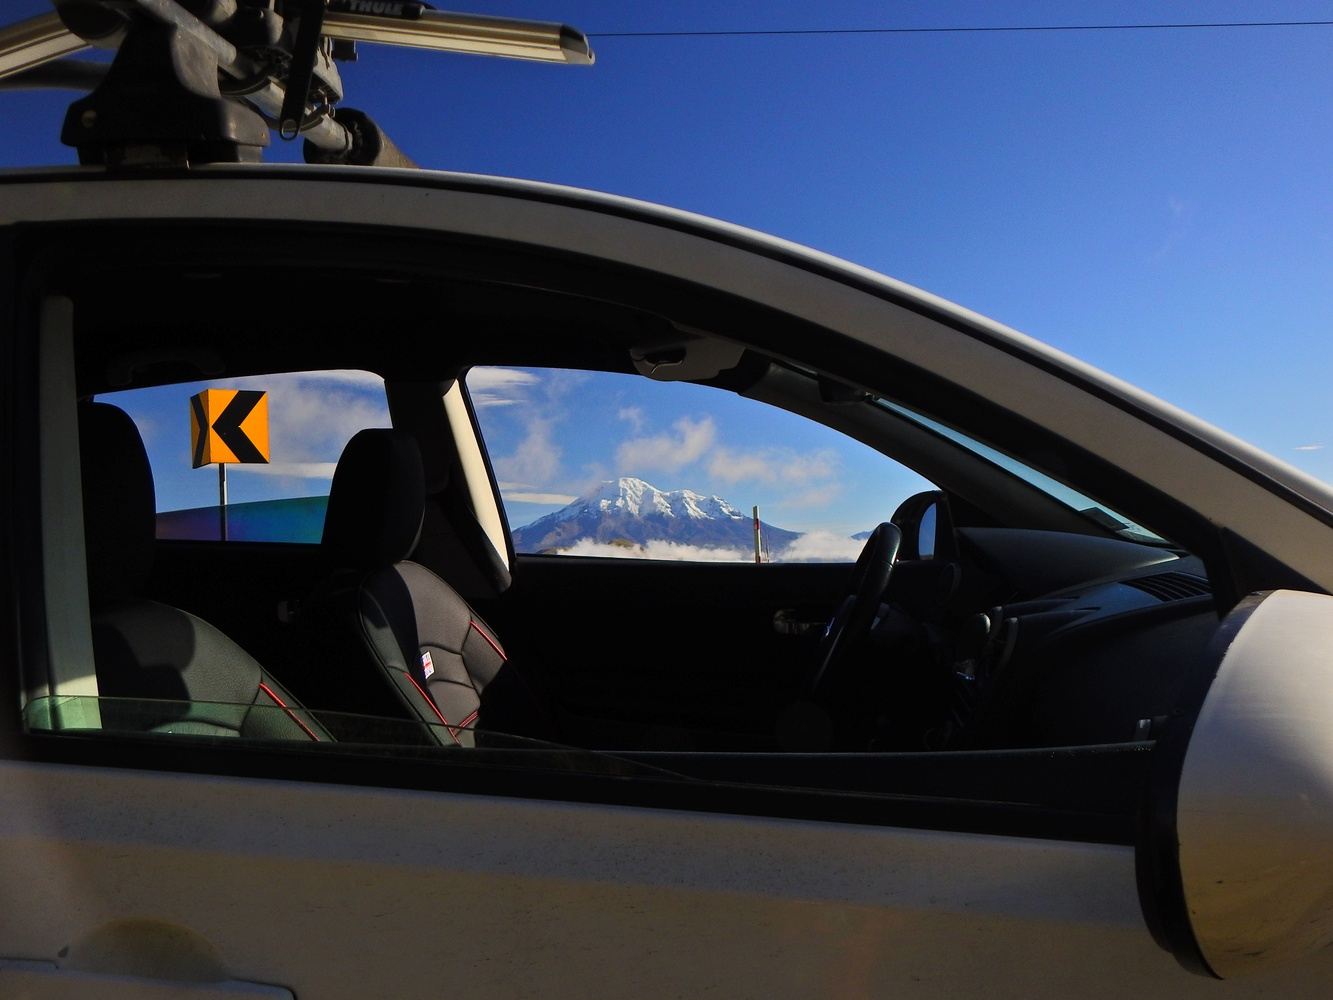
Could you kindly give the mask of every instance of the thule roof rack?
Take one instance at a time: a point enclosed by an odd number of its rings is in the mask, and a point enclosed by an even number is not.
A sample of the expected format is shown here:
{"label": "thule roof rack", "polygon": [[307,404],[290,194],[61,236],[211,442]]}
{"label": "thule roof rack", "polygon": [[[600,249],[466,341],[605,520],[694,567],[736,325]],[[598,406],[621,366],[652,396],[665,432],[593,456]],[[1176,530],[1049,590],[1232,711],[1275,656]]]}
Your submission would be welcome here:
{"label": "thule roof rack", "polygon": [[[389,166],[414,166],[365,113],[340,106],[344,91],[336,63],[355,59],[359,41],[575,65],[591,65],[595,58],[583,33],[562,24],[438,11],[415,0],[52,0],[55,11],[0,30],[0,89],[62,88],[92,91],[69,106],[62,130],[61,141],[77,149],[81,163],[121,167],[259,161],[272,129],[287,141],[302,137],[307,162]],[[71,57],[90,47],[116,50],[111,64]]]}

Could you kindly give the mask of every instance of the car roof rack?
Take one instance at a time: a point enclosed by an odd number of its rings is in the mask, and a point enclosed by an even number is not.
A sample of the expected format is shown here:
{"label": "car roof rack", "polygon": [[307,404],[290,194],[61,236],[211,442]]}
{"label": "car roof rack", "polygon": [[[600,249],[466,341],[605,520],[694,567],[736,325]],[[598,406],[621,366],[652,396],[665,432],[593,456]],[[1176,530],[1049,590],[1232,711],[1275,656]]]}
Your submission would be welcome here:
{"label": "car roof rack", "polygon": [[[355,59],[358,41],[575,65],[591,65],[595,59],[585,35],[563,24],[438,11],[417,0],[52,0],[55,11],[0,30],[0,89],[60,88],[92,91],[71,104],[62,126],[61,141],[77,149],[80,162],[117,168],[259,161],[273,129],[285,140],[303,138],[306,162],[415,167],[365,112],[338,106],[344,91],[336,63]],[[115,49],[111,64],[70,57],[89,48]]]}

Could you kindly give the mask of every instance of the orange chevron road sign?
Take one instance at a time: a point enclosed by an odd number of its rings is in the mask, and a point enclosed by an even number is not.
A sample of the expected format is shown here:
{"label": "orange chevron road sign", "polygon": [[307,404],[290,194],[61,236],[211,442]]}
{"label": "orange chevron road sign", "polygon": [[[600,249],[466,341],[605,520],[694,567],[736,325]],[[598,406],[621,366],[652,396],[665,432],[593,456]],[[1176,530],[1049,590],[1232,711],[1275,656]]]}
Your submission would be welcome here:
{"label": "orange chevron road sign", "polygon": [[197,468],[210,464],[267,463],[270,459],[267,393],[261,390],[206,389],[190,398],[190,420],[192,467]]}

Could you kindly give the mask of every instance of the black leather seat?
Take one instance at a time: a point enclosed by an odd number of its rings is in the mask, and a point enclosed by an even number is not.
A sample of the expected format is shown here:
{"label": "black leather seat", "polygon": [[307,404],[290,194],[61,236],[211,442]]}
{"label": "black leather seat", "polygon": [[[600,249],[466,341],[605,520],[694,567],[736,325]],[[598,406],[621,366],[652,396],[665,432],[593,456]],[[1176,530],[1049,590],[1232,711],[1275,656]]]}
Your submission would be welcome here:
{"label": "black leather seat", "polygon": [[[420,451],[409,433],[388,429],[367,429],[356,434],[345,447],[332,482],[322,544],[332,574],[301,613],[309,628],[325,632],[324,648],[329,650],[328,635],[342,635],[340,679],[331,683],[344,703],[372,704],[388,695],[397,713],[427,724],[434,740],[445,745],[474,745],[474,730],[550,739],[555,729],[540,699],[511,664],[493,631],[451,586],[429,569],[409,560],[420,535],[426,499]],[[369,670],[358,671],[350,658],[355,655],[370,662]],[[378,691],[366,690],[366,677],[375,677]]]}
{"label": "black leather seat", "polygon": [[138,429],[124,411],[105,403],[85,403],[80,406],[80,447],[93,649],[103,728],[269,739],[328,740],[330,735],[276,679],[225,634],[196,616],[142,596],[152,569],[155,529],[155,497],[151,469]]}

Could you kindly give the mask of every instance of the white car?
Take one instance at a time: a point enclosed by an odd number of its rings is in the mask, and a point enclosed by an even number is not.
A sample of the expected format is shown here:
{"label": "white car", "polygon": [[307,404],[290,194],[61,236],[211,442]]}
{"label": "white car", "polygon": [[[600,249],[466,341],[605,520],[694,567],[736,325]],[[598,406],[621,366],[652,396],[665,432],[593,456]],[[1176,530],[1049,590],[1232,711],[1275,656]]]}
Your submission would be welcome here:
{"label": "white car", "polygon": [[[538,183],[407,169],[205,163],[201,147],[129,142],[80,148],[90,166],[0,175],[3,483],[8,712],[0,713],[0,996],[495,996],[1327,997],[1333,974],[1333,490],[1192,417],[1036,341],[890,278],[758,233],[630,200]],[[767,561],[656,558],[681,551],[586,533],[516,546],[512,512],[571,501],[508,482],[505,415],[540,410],[557,385],[589,413],[632,413],[683,393],[720,436],[740,406],[783,456],[807,432],[918,476],[933,488],[888,497],[858,561]],[[617,467],[603,487],[562,509],[639,516],[718,518],[748,539],[760,514],[649,485]],[[539,459],[605,432],[593,417],[526,441]],[[234,469],[227,505],[181,500],[197,487],[209,461]],[[691,449],[701,418],[657,436],[678,459]],[[286,478],[289,492],[244,500],[239,485]],[[249,448],[281,474],[242,479]],[[330,455],[303,445],[348,444],[328,487]],[[740,453],[713,449],[718,466],[739,478]],[[272,452],[256,413],[272,407]]]}

